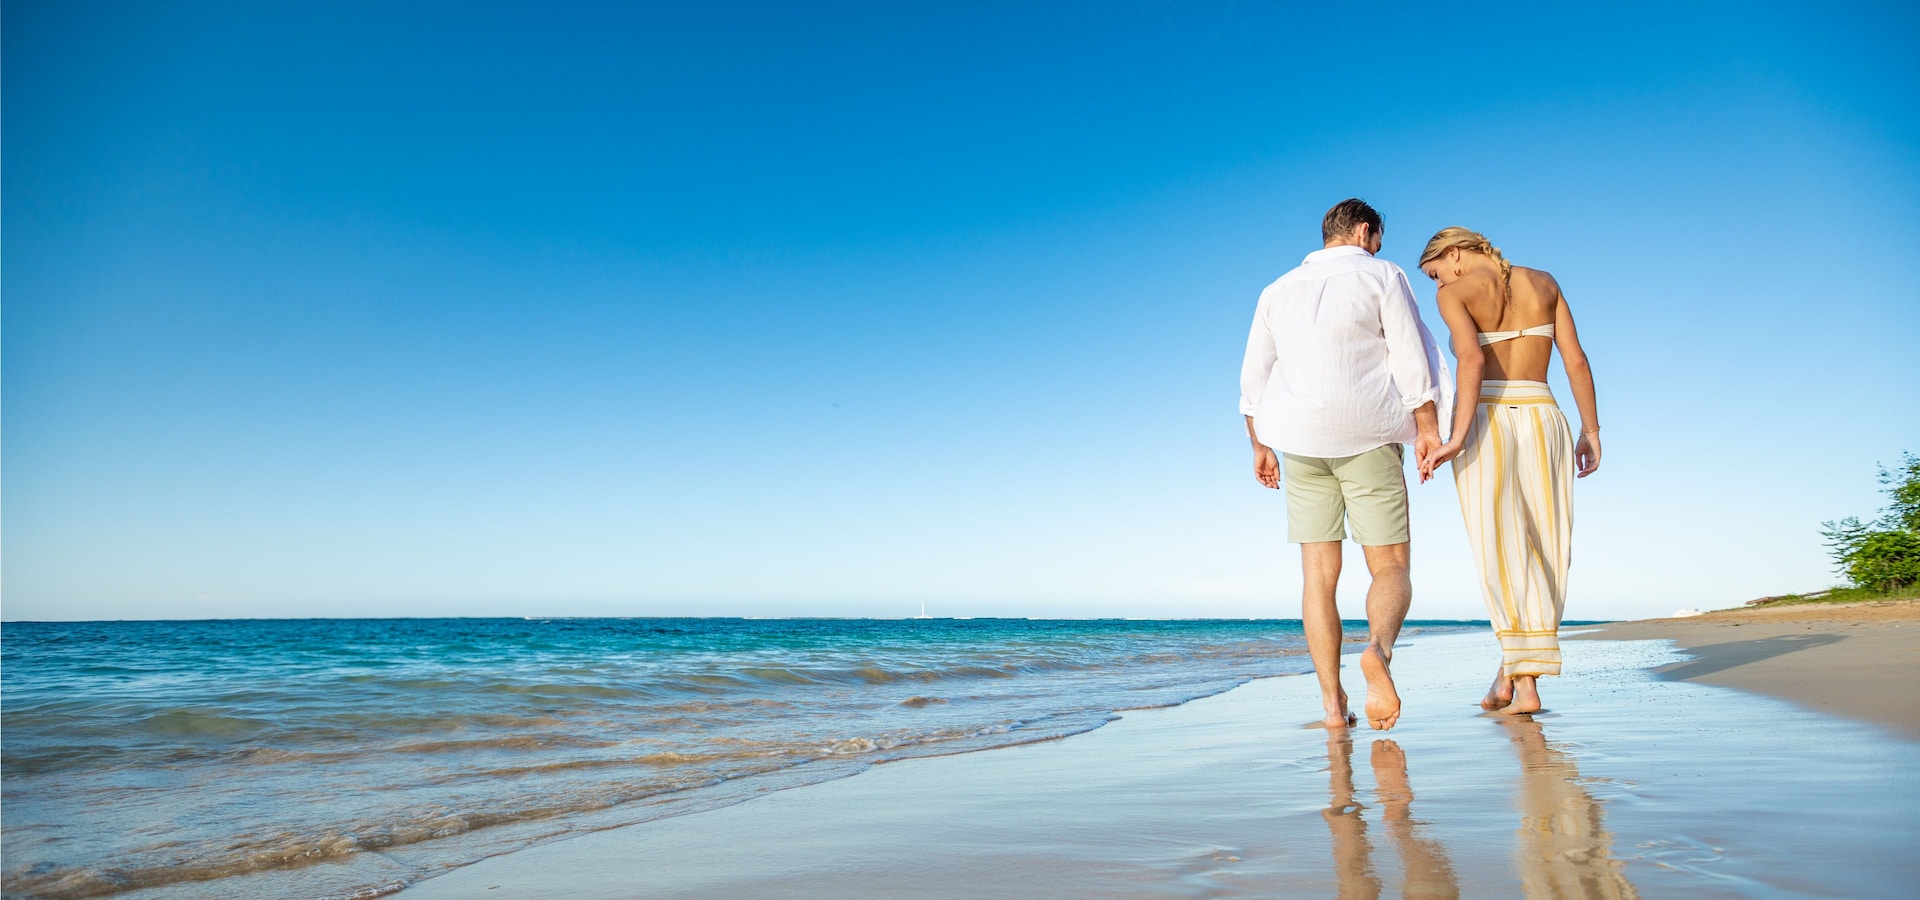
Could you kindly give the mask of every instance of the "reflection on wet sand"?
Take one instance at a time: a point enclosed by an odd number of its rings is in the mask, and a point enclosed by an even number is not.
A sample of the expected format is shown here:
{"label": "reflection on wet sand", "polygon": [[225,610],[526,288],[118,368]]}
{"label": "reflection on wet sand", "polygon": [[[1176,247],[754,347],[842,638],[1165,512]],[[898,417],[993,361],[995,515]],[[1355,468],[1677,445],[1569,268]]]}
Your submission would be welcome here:
{"label": "reflection on wet sand", "polygon": [[1459,896],[1459,890],[1451,862],[1444,849],[1436,840],[1426,837],[1411,813],[1412,791],[1408,779],[1405,753],[1393,740],[1379,739],[1372,744],[1372,765],[1388,834],[1397,847],[1405,872],[1402,896],[1424,898],[1454,898]]}
{"label": "reflection on wet sand", "polygon": [[[1385,829],[1401,861],[1404,880],[1398,896],[1425,898],[1458,898],[1459,890],[1452,865],[1440,843],[1426,836],[1411,813],[1412,791],[1408,779],[1405,753],[1389,738],[1372,741],[1371,765]],[[1338,729],[1329,734],[1328,748],[1330,805],[1322,812],[1330,832],[1340,898],[1379,898],[1383,889],[1372,858],[1373,849],[1363,812],[1367,808],[1356,800],[1352,766],[1353,741],[1349,731]]]}
{"label": "reflection on wet sand", "polygon": [[1373,869],[1372,848],[1367,836],[1367,826],[1361,814],[1365,808],[1355,800],[1351,758],[1354,745],[1350,733],[1343,729],[1331,729],[1328,742],[1330,804],[1322,813],[1330,831],[1334,864],[1339,886],[1338,898],[1362,898],[1372,900],[1381,894],[1380,882]]}
{"label": "reflection on wet sand", "polygon": [[1611,855],[1612,835],[1605,829],[1602,808],[1580,784],[1579,773],[1572,756],[1549,746],[1540,724],[1525,716],[1500,719],[1508,730],[1522,767],[1517,800],[1522,816],[1517,859],[1525,895],[1530,898],[1637,898],[1638,894],[1623,873],[1623,863]]}

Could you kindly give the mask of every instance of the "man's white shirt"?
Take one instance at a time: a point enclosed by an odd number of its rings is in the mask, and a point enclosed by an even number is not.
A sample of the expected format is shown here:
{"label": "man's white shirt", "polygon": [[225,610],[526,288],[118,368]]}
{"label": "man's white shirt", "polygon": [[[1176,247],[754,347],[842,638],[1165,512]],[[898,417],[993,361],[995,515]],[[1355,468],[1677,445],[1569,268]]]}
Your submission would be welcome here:
{"label": "man's white shirt", "polygon": [[1444,441],[1450,404],[1450,378],[1433,337],[1422,321],[1404,270],[1355,246],[1340,246],[1311,252],[1301,265],[1269,285],[1260,296],[1248,340],[1241,379],[1241,412],[1252,417],[1259,442],[1280,452],[1324,458],[1350,457],[1390,443],[1409,443],[1416,437],[1412,411],[1427,402],[1437,403]]}

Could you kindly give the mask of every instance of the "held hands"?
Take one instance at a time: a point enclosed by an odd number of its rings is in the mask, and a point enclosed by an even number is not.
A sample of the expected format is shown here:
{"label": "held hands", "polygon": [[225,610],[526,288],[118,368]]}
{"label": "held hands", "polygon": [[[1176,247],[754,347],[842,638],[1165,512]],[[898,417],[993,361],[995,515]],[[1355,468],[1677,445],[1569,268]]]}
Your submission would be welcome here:
{"label": "held hands", "polygon": [[1424,435],[1416,438],[1415,446],[1416,462],[1419,473],[1420,482],[1424,483],[1432,478],[1435,470],[1442,464],[1447,462],[1460,454],[1464,447],[1464,442],[1450,442],[1443,444],[1439,442],[1437,435],[1429,437]]}
{"label": "held hands", "polygon": [[1276,489],[1280,487],[1280,470],[1277,457],[1271,448],[1259,445],[1255,450],[1254,468],[1257,480],[1263,485],[1269,488]]}
{"label": "held hands", "polygon": [[[1421,483],[1428,481],[1439,466],[1457,457],[1464,450],[1464,442],[1437,443],[1437,438],[1429,438],[1425,435],[1416,438],[1415,447],[1417,465]],[[1583,432],[1577,440],[1574,448],[1577,477],[1584,478],[1598,469],[1601,457],[1601,444],[1597,433]]]}
{"label": "held hands", "polygon": [[1593,473],[1599,467],[1601,456],[1601,447],[1598,433],[1583,431],[1576,442],[1574,452],[1577,469],[1576,476],[1583,478]]}
{"label": "held hands", "polygon": [[1436,431],[1423,427],[1417,430],[1413,447],[1420,483],[1424,483],[1431,478],[1432,466],[1427,462],[1428,458],[1441,444]]}

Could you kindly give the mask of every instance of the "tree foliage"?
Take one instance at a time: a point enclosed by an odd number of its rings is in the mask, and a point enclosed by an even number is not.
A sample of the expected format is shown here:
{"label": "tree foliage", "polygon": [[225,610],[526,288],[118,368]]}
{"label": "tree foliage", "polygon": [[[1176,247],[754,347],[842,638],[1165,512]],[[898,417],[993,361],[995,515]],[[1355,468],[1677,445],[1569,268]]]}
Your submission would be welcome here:
{"label": "tree foliage", "polygon": [[1920,584],[1920,457],[1905,452],[1900,466],[1890,471],[1882,466],[1878,477],[1891,503],[1871,526],[1853,516],[1837,522],[1823,522],[1823,531],[1837,567],[1856,587],[1884,591]]}
{"label": "tree foliage", "polygon": [[1880,480],[1892,503],[1885,513],[1882,527],[1920,533],[1920,457],[1908,453],[1903,455],[1902,466],[1891,472],[1883,468],[1880,473]]}

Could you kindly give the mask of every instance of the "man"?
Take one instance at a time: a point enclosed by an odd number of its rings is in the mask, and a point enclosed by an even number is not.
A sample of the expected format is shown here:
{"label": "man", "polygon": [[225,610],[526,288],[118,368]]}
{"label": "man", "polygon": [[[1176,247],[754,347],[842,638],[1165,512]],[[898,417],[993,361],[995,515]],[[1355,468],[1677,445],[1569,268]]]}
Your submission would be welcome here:
{"label": "man", "polygon": [[1370,726],[1385,731],[1397,723],[1401,705],[1390,674],[1393,646],[1410,606],[1408,514],[1402,443],[1413,442],[1418,459],[1442,445],[1436,408],[1445,383],[1437,348],[1419,316],[1405,273],[1393,263],[1375,258],[1384,232],[1381,215],[1360,199],[1337,203],[1323,218],[1324,248],[1266,288],[1260,296],[1243,362],[1241,407],[1253,445],[1255,477],[1270,489],[1287,483],[1288,541],[1300,544],[1303,573],[1302,623],[1322,693],[1328,728],[1355,725],[1339,675],[1342,628],[1335,597],[1347,524],[1363,550],[1372,581],[1365,601],[1370,637],[1359,661],[1367,686],[1365,710]]}

